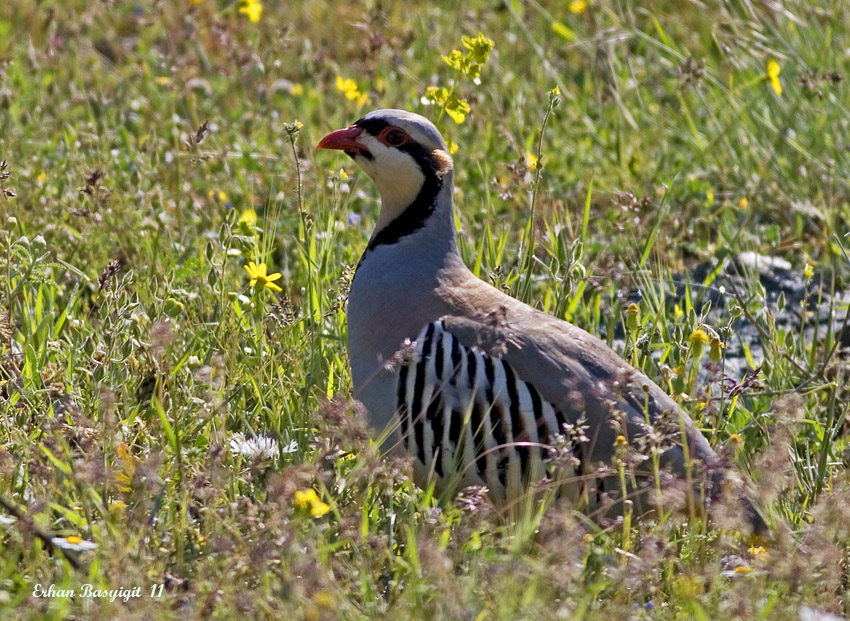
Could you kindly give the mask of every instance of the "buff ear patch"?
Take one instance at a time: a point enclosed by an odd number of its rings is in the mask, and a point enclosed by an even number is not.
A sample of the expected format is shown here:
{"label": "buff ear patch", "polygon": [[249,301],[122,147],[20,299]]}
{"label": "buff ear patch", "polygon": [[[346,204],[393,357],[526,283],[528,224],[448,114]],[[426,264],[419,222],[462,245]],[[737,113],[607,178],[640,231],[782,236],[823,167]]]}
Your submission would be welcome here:
{"label": "buff ear patch", "polygon": [[439,149],[434,149],[432,152],[432,156],[436,164],[436,174],[441,177],[453,170],[453,161],[450,155],[445,150]]}

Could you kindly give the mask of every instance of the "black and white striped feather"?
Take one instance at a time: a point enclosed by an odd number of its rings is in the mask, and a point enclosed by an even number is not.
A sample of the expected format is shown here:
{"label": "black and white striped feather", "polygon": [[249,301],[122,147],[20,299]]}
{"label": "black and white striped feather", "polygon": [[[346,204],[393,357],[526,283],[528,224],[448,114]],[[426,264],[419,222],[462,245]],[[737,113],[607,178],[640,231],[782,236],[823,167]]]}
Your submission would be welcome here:
{"label": "black and white striped feather", "polygon": [[[559,441],[562,446],[567,418],[550,403],[543,399],[534,385],[519,378],[507,361],[474,348],[467,347],[438,320],[425,326],[416,339],[412,356],[397,369],[396,410],[403,450],[415,460],[415,470],[421,478],[437,476],[440,482],[451,480],[460,485],[486,485],[492,498],[498,502],[520,497],[531,483],[539,481],[547,474],[546,463],[550,450]],[[565,473],[561,471],[558,478],[578,483],[577,472]],[[576,463],[580,463],[579,447],[573,447]]]}

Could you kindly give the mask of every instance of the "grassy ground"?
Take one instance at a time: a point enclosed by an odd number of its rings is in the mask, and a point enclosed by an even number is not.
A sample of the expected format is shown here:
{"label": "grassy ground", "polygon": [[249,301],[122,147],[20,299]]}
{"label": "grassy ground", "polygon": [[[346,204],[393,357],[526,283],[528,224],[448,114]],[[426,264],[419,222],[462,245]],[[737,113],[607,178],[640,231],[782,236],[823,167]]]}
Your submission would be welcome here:
{"label": "grassy ground", "polygon": [[[726,292],[727,309],[706,326],[705,280],[677,295],[669,279],[703,263],[716,268],[744,250],[785,258],[823,301],[850,281],[846,234],[850,227],[850,118],[847,114],[850,31],[848,2],[553,2],[350,2],[333,9],[320,0],[266,1],[256,23],[231,0],[17,0],[0,4],[0,209],[0,305],[0,502],[0,605],[19,617],[272,618],[749,618],[796,619],[800,605],[847,615],[850,527],[847,360],[831,330],[804,339],[809,314],[796,332],[777,327],[756,276],[742,290]],[[344,314],[347,286],[378,213],[375,190],[345,157],[312,149],[320,137],[377,107],[404,107],[431,116],[455,144],[459,236],[464,257],[482,277],[613,342],[632,289],[642,291],[639,321],[620,350],[681,400],[715,446],[750,477],[773,530],[769,539],[753,541],[728,510],[707,523],[674,515],[661,522],[593,524],[561,505],[506,525],[473,496],[440,505],[410,483],[408,464],[380,458],[350,394]],[[737,317],[758,326],[766,361],[734,394],[708,390],[695,370],[710,364],[689,339],[697,328],[729,338]],[[480,31],[496,43],[477,84],[440,58]],[[421,100],[432,85],[450,88],[472,108],[461,125]],[[247,262],[265,262],[283,291],[250,287]],[[139,597],[81,597],[84,583],[96,589],[138,589]],[[37,587],[76,590],[76,596],[35,597]],[[540,137],[555,86],[561,92]]]}

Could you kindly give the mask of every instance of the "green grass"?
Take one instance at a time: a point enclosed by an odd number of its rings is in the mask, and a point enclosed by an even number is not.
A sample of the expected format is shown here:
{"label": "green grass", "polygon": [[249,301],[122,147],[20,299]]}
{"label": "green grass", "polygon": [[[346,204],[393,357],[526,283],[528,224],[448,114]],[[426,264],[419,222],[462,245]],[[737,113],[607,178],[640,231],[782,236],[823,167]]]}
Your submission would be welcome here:
{"label": "green grass", "polygon": [[[757,278],[729,296],[719,333],[737,315],[757,326],[768,357],[757,379],[736,395],[707,395],[688,336],[705,321],[705,282],[692,282],[681,298],[670,285],[671,276],[748,251],[784,258],[801,274],[811,264],[823,295],[845,290],[850,279],[850,119],[847,115],[850,31],[848,2],[654,2],[596,0],[580,15],[561,2],[352,2],[333,9],[320,0],[267,1],[256,25],[229,0],[106,2],[18,0],[0,5],[0,155],[10,176],[1,180],[0,495],[8,518],[0,526],[0,606],[21,617],[254,618],[749,618],[796,619],[800,604],[849,615],[848,359],[833,330],[809,340],[774,325]],[[319,138],[377,107],[401,107],[439,118],[421,99],[430,85],[451,86],[456,74],[440,57],[481,31],[496,42],[478,85],[464,78],[454,88],[473,110],[462,125],[444,115],[439,126],[460,148],[455,157],[460,248],[479,276],[610,341],[624,320],[628,289],[641,289],[640,322],[620,352],[678,397],[716,447],[749,476],[773,529],[766,541],[752,542],[729,510],[707,523],[676,514],[661,522],[597,525],[559,504],[510,524],[471,502],[438,503],[411,483],[407,463],[381,457],[350,394],[344,313],[347,286],[378,214],[377,196],[368,179],[340,155],[313,151]],[[141,598],[33,598],[34,585],[79,590],[86,582],[100,589],[141,587]],[[280,450],[266,460],[240,457],[229,449],[237,433],[273,436]],[[251,290],[244,264],[266,262],[284,291]],[[98,547],[67,557],[44,540],[77,535]],[[329,512],[296,506],[295,492],[313,488]],[[368,102],[349,99],[336,86],[336,78],[354,79]],[[781,96],[765,77],[770,59],[781,64]],[[540,136],[554,86],[562,92]]]}

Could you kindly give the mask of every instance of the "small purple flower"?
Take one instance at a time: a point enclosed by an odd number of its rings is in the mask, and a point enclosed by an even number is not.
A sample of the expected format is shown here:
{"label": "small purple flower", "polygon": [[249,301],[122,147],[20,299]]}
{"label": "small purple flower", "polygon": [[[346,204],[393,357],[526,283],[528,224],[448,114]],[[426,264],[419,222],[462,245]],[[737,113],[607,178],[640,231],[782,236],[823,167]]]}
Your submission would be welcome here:
{"label": "small purple flower", "polygon": [[348,222],[349,226],[358,226],[360,223],[361,219],[360,215],[356,213],[351,213],[348,218]]}
{"label": "small purple flower", "polygon": [[651,600],[646,603],[646,607],[649,611],[650,610],[654,608],[654,604]]}

